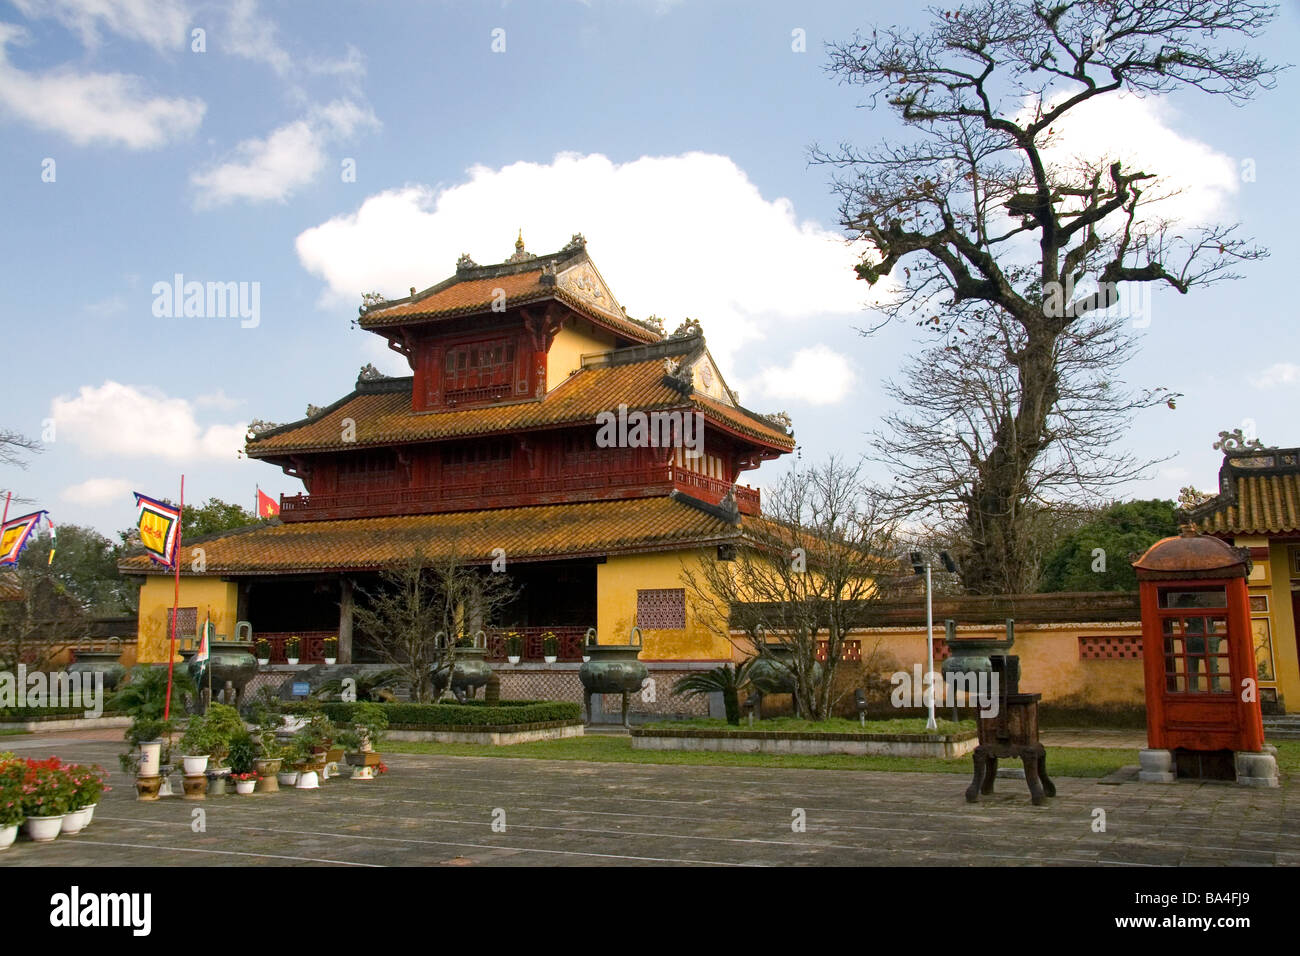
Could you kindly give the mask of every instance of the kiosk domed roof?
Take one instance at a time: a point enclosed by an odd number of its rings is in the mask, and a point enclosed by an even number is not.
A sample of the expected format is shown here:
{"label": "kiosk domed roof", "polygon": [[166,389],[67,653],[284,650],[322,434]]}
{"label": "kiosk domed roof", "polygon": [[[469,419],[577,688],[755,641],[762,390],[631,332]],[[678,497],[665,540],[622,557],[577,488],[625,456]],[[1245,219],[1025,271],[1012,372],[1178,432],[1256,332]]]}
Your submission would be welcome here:
{"label": "kiosk domed roof", "polygon": [[1147,571],[1168,572],[1204,572],[1230,568],[1244,564],[1249,559],[1241,550],[1216,537],[1201,534],[1189,529],[1177,536],[1167,537],[1155,543],[1132,564],[1135,568]]}

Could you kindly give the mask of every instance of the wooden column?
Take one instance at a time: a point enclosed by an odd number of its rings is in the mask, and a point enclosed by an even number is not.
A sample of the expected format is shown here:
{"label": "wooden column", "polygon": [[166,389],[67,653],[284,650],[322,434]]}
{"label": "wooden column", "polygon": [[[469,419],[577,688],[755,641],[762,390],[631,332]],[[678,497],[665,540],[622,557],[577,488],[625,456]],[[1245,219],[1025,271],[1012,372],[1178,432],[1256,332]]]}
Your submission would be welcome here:
{"label": "wooden column", "polygon": [[353,663],[352,652],[354,593],[352,580],[346,576],[340,576],[340,612],[338,634],[338,663],[343,664],[349,664]]}

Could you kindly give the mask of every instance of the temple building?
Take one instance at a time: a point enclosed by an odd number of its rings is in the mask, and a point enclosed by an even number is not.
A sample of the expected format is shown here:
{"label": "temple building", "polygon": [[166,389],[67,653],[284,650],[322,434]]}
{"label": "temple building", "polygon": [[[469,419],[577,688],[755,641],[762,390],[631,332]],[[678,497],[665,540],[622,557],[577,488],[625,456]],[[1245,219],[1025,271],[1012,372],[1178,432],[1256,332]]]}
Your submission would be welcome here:
{"label": "temple building", "polygon": [[[320,661],[323,639],[337,635],[339,663],[366,661],[364,636],[352,632],[353,603],[383,569],[415,554],[506,570],[522,591],[503,626],[524,636],[524,663],[542,659],[542,635],[552,631],[560,641],[559,666],[580,661],[583,634],[594,626],[602,643],[624,643],[633,625],[642,628],[645,661],[704,662],[732,659],[728,637],[703,627],[688,608],[681,579],[682,564],[743,540],[745,523],[761,514],[760,492],[738,482],[744,473],[795,448],[787,417],[759,415],[742,407],[710,356],[698,323],[689,321],[669,336],[658,322],[634,319],[619,305],[577,235],[559,252],[534,256],[520,237],[506,262],[482,266],[462,255],[451,278],[401,299],[366,298],[357,324],[406,359],[412,374],[389,378],[366,365],[350,393],[290,424],[252,423],[245,453],[302,481],[303,493],[282,496],[279,520],[182,544],[179,632],[184,641],[209,617],[218,637],[235,638],[238,621],[272,643],[272,663],[284,661],[284,638],[298,635],[302,663]],[[146,576],[139,599],[139,660],[166,661],[173,585],[169,570],[136,556],[121,563],[124,573]],[[502,658],[502,630],[492,631],[490,658]]]}
{"label": "temple building", "polygon": [[1238,547],[1249,548],[1253,568],[1247,580],[1260,697],[1265,713],[1300,710],[1300,650],[1297,623],[1300,618],[1300,448],[1265,448],[1238,442],[1224,442],[1224,459],[1218,476],[1219,493],[1188,512],[1188,517],[1202,532],[1218,536]]}

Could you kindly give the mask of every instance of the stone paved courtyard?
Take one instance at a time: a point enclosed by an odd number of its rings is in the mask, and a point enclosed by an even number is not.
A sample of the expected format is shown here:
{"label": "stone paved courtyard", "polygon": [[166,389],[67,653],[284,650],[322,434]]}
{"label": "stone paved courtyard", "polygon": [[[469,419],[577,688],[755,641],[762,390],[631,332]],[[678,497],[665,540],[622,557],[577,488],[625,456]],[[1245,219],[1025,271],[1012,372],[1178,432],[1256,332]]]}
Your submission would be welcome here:
{"label": "stone paved courtyard", "polygon": [[[642,864],[797,865],[1287,865],[1300,865],[1300,809],[1292,787],[1261,792],[1225,784],[1113,785],[1077,778],[1057,778],[1058,796],[1039,809],[1031,806],[1022,780],[998,779],[998,793],[975,806],[963,803],[967,777],[952,774],[813,771],[402,755],[385,756],[392,773],[374,782],[331,781],[318,791],[137,803],[130,780],[117,770],[118,738],[73,733],[60,738],[0,737],[0,749],[102,765],[112,770],[111,786],[88,831],[43,846],[21,841],[0,854],[2,866],[190,865],[638,865]],[[1106,833],[1092,832],[1095,807],[1106,811]],[[806,813],[806,832],[793,832],[791,824],[796,808]],[[207,832],[192,832],[192,812],[203,809]],[[493,832],[493,812],[505,813],[506,832]]]}

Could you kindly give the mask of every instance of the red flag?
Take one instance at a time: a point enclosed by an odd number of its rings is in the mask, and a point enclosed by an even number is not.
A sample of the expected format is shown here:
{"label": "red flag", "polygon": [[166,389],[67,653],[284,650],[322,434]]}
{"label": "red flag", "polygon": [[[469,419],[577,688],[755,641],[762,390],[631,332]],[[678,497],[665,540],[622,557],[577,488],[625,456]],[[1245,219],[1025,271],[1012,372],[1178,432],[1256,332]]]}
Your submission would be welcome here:
{"label": "red flag", "polygon": [[278,516],[280,509],[279,504],[271,497],[262,492],[259,487],[257,491],[258,511],[259,517],[264,518],[268,518]]}

